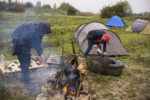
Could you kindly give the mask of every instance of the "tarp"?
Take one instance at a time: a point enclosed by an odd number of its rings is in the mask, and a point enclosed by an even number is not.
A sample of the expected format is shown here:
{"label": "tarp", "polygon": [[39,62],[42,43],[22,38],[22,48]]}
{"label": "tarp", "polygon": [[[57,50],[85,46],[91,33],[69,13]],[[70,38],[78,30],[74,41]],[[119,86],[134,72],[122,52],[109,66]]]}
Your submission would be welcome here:
{"label": "tarp", "polygon": [[149,23],[147,24],[146,24],[145,28],[139,33],[141,34],[150,34],[150,23]]}
{"label": "tarp", "polygon": [[107,21],[105,25],[110,26],[121,27],[125,26],[125,22],[118,16],[114,16],[112,17]]}
{"label": "tarp", "polygon": [[128,31],[132,32],[131,25],[125,30]]}
{"label": "tarp", "polygon": [[[109,29],[103,24],[99,22],[89,22],[91,23],[86,23],[79,26],[75,32],[74,35],[75,40],[77,41],[79,46],[80,50],[84,53],[88,47],[87,35],[89,31],[96,29],[99,29],[104,31],[109,34],[110,34],[111,38],[107,46],[107,48],[106,52],[107,52],[109,56],[116,56],[123,55],[127,55],[127,53],[124,49],[122,45],[119,37],[113,32]],[[97,54],[97,50],[96,52],[95,48],[91,48],[93,49],[88,53],[91,54]]]}

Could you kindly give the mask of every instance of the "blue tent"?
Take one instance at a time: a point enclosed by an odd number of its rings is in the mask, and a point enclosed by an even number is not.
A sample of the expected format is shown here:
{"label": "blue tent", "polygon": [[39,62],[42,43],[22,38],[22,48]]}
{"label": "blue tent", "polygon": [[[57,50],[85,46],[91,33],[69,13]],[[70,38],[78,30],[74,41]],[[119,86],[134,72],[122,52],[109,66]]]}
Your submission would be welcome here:
{"label": "blue tent", "polygon": [[105,25],[110,26],[122,27],[125,26],[125,22],[118,16],[114,16],[112,17],[107,21]]}

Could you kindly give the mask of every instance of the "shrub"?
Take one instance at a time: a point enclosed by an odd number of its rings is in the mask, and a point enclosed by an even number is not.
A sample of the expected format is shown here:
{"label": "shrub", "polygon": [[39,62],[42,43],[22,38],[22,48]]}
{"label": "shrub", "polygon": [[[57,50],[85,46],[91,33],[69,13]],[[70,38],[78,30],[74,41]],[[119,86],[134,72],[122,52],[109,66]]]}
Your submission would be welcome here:
{"label": "shrub", "polygon": [[66,13],[69,15],[75,15],[77,11],[77,9],[76,9],[68,3],[62,3],[58,9],[64,10],[68,12]]}
{"label": "shrub", "polygon": [[27,8],[31,8],[34,7],[32,3],[28,2],[26,2],[24,6]]}
{"label": "shrub", "polygon": [[76,9],[70,6],[67,11],[67,15],[75,15],[77,11]]}
{"label": "shrub", "polygon": [[51,9],[51,6],[48,4],[44,5],[43,4],[42,8],[46,8]]}
{"label": "shrub", "polygon": [[111,7],[109,6],[107,6],[101,10],[101,17],[104,18],[108,18],[112,16],[117,15],[121,17],[130,16],[132,14],[132,10],[128,2],[126,1],[122,2],[119,2],[115,5]]}

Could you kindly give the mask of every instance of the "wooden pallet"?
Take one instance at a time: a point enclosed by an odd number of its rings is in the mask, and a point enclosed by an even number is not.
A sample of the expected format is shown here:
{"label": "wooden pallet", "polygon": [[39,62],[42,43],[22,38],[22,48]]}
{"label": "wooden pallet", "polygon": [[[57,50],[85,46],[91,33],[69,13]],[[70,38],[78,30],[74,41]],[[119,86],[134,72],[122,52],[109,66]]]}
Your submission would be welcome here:
{"label": "wooden pallet", "polygon": [[[3,74],[1,75],[14,72],[18,72],[21,71],[20,66],[20,64],[18,60],[10,60],[12,61],[8,61],[4,64],[1,64],[0,67],[0,74]],[[53,64],[58,64],[59,66],[61,59],[61,57],[59,56],[50,56],[46,62],[46,63],[50,65]],[[45,67],[41,64],[39,63],[41,62],[35,61],[31,59],[31,63],[30,64],[29,69],[35,69]]]}
{"label": "wooden pallet", "polygon": [[[6,63],[1,66],[0,65],[0,70],[1,74],[5,74],[14,72],[18,72],[21,71],[20,66],[20,64],[18,60],[10,60],[12,61],[7,61]],[[37,62],[36,62],[33,60],[32,59],[29,67],[29,69],[34,69],[43,67],[44,66],[39,64],[41,63]]]}

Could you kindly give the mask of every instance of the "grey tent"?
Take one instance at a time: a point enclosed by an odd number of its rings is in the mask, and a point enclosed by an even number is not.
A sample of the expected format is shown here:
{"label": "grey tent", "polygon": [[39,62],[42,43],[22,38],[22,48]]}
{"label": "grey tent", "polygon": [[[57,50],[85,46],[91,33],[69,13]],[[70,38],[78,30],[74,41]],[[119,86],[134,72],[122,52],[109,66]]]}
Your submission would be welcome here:
{"label": "grey tent", "polygon": [[138,33],[140,33],[145,27],[149,22],[150,21],[140,19],[136,19],[133,23],[131,29],[132,27],[132,31]]}
{"label": "grey tent", "polygon": [[[74,34],[74,37],[75,39],[78,43],[80,50],[84,53],[88,47],[87,35],[89,31],[96,29],[100,29],[104,31],[109,34],[110,34],[111,38],[107,46],[107,52],[109,56],[114,56],[127,55],[127,53],[123,47],[121,43],[120,38],[117,36],[119,35],[117,35],[109,29],[103,24],[99,22],[88,22],[90,23],[86,23],[79,26],[76,30]],[[97,54],[97,52],[93,47],[89,54]]]}

